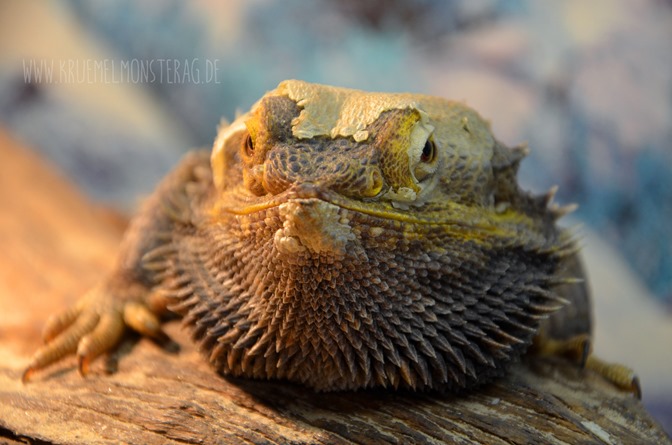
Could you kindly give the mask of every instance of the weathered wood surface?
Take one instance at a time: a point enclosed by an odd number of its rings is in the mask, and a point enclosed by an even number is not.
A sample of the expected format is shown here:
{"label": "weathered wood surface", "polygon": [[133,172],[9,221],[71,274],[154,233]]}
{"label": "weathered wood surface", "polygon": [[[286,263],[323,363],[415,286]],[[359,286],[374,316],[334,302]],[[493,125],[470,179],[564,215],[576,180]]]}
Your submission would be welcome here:
{"label": "weathered wood surface", "polygon": [[95,282],[110,264],[122,230],[119,220],[97,210],[38,159],[24,151],[0,132],[0,357],[0,443],[136,443],[140,444],[197,443],[341,444],[346,443],[473,443],[506,444],[547,443],[663,444],[672,442],[631,395],[620,392],[597,376],[567,364],[536,359],[514,366],[508,378],[465,396],[375,392],[316,394],[294,385],[225,379],[213,372],[175,321],[168,325],[168,333],[182,346],[180,353],[167,353],[148,340],[128,340],[121,348],[117,373],[104,374],[101,362],[86,380],[77,375],[72,359],[39,375],[27,386],[20,382],[21,371],[39,341],[39,331],[48,314],[68,304]]}

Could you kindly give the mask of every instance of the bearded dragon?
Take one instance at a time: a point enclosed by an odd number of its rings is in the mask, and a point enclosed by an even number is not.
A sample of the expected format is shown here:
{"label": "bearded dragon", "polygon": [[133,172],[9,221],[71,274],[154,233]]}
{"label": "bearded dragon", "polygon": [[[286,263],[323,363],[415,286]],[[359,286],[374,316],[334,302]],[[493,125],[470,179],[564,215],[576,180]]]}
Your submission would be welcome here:
{"label": "bearded dragon", "polygon": [[488,123],[466,105],[427,95],[373,93],[288,80],[262,97],[248,112],[220,128],[211,153],[191,152],[162,182],[132,222],[121,245],[116,265],[103,281],[69,309],[49,319],[44,331],[45,345],[37,351],[22,377],[26,382],[34,372],[75,352],[84,376],[95,357],[114,348],[128,327],[150,337],[163,338],[160,316],[166,308],[180,315],[211,364],[224,375],[297,382],[319,391],[346,390],[377,387],[458,391],[477,386],[503,374],[509,364],[528,352],[574,355],[576,361],[600,372],[619,385],[638,393],[638,382],[630,369],[602,362],[590,354],[590,303],[573,236],[555,222],[572,208],[551,203],[556,190],[536,196],[520,189],[516,179],[518,166],[529,150],[524,146],[509,148],[493,137]]}

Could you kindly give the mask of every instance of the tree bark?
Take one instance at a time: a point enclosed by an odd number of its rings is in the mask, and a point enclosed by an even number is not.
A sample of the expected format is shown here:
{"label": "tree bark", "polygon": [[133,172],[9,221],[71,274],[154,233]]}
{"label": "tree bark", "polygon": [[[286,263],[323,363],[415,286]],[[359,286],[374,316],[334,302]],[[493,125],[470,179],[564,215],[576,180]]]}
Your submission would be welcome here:
{"label": "tree bark", "polygon": [[178,353],[169,353],[147,339],[127,338],[118,351],[118,369],[112,374],[103,373],[103,363],[97,363],[86,380],[77,375],[73,358],[42,372],[26,385],[20,382],[21,373],[39,342],[39,332],[48,315],[72,303],[110,268],[124,226],[119,219],[91,204],[41,160],[0,132],[0,421],[0,443],[64,443],[73,444],[120,443],[155,444],[180,443],[329,444],[364,443],[449,443],[526,444],[530,443],[663,444],[672,442],[632,395],[620,391],[595,374],[559,360],[529,358],[512,367],[506,378],[464,395],[371,391],[318,394],[297,385],[224,378],[213,371],[175,320],[167,325],[167,332],[182,346]]}

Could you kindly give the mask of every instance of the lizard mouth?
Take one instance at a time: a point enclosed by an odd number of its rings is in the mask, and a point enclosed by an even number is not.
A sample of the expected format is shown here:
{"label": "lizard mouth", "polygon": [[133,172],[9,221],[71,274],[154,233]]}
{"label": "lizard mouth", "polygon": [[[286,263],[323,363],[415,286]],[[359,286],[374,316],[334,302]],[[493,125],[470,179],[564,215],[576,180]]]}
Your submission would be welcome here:
{"label": "lizard mouth", "polygon": [[[294,184],[283,192],[271,197],[255,197],[244,191],[237,193],[231,193],[231,198],[227,204],[219,204],[214,210],[215,214],[225,214],[239,216],[259,217],[269,210],[279,210],[285,204],[295,204],[299,206],[319,206],[323,209],[346,211],[351,215],[347,218],[359,220],[370,226],[382,226],[397,231],[402,230],[407,233],[421,234],[439,230],[444,235],[463,240],[481,243],[493,238],[514,238],[522,230],[531,230],[531,222],[522,215],[499,214],[449,201],[443,201],[440,206],[426,207],[421,209],[412,205],[407,208],[396,208],[390,201],[382,201],[372,198],[361,200],[348,197],[314,183]],[[315,219],[319,216],[316,212]]]}
{"label": "lizard mouth", "polygon": [[397,209],[389,202],[378,201],[374,198],[368,198],[364,200],[360,200],[348,197],[314,183],[303,183],[294,185],[283,192],[270,198],[266,197],[258,198],[247,197],[242,194],[238,195],[237,202],[225,206],[221,206],[217,209],[222,212],[237,215],[250,215],[276,208],[288,202],[294,201],[298,202],[319,201],[347,210],[359,213],[368,216],[385,220],[423,224],[450,224],[450,220],[446,220],[445,213],[441,218],[438,211],[432,212],[424,212],[420,215],[416,213],[412,213],[407,209]]}
{"label": "lizard mouth", "polygon": [[[453,233],[460,238],[469,237],[480,239],[492,236],[505,235],[504,227],[482,210],[449,201],[443,201],[440,206],[420,208],[412,204],[404,208],[397,208],[389,201],[379,201],[376,197],[360,200],[348,197],[314,183],[301,183],[292,186],[282,193],[270,197],[251,197],[245,193],[235,194],[237,202],[219,206],[215,211],[241,216],[258,214],[278,207],[289,202],[321,202],[362,216],[371,221],[378,220],[382,224],[405,224],[414,226],[418,229],[423,226],[441,226],[445,232]],[[509,217],[507,223],[516,222],[514,218]]]}

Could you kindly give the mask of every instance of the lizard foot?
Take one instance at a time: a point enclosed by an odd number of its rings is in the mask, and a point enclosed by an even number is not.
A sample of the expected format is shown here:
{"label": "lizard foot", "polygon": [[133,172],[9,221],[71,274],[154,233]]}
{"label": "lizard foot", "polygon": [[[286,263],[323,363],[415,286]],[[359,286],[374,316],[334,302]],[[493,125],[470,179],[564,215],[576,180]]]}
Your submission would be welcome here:
{"label": "lizard foot", "polygon": [[146,336],[161,340],[167,339],[166,334],[162,331],[159,319],[142,297],[147,293],[144,289],[131,289],[130,298],[117,298],[103,285],[94,288],[73,306],[61,313],[51,317],[44,328],[43,337],[45,344],[36,351],[22,376],[23,383],[27,382],[36,371],[43,369],[67,356],[76,353],[78,361],[78,368],[81,375],[86,376],[92,361],[102,354],[111,350],[118,344],[128,326]]}
{"label": "lizard foot", "polygon": [[609,363],[604,361],[592,354],[592,343],[589,334],[580,334],[565,340],[560,340],[554,339],[541,335],[535,338],[534,351],[537,355],[546,356],[560,356],[568,358],[580,365],[583,368],[596,372],[616,386],[623,390],[633,393],[638,399],[641,399],[641,389],[638,377],[633,370],[623,365],[615,363]]}

